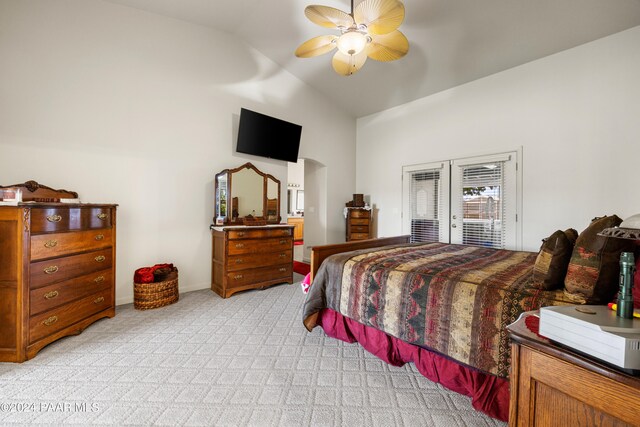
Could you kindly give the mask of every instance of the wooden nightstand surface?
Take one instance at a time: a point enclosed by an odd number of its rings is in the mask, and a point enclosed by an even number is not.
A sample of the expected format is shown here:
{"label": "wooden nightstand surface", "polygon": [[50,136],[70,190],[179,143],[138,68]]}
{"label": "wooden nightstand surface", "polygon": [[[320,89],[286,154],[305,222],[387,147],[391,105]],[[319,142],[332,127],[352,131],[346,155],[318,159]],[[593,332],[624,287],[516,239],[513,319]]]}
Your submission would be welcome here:
{"label": "wooden nightstand surface", "polygon": [[640,426],[640,378],[629,375],[598,361],[554,344],[536,334],[537,330],[535,319],[525,320],[535,312],[526,313],[516,322],[507,328],[511,339],[511,397],[509,426]]}

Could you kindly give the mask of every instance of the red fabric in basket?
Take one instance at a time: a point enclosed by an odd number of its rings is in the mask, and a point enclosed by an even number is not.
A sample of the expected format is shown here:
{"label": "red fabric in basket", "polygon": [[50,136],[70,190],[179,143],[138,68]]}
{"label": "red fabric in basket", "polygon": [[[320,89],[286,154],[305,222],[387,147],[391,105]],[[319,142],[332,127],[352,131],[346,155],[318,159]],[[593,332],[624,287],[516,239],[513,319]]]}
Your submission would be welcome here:
{"label": "red fabric in basket", "polygon": [[163,264],[157,264],[152,267],[145,267],[135,270],[134,275],[134,283],[154,283],[154,273],[157,269],[164,268],[169,268],[173,269],[174,267],[172,263],[167,263]]}

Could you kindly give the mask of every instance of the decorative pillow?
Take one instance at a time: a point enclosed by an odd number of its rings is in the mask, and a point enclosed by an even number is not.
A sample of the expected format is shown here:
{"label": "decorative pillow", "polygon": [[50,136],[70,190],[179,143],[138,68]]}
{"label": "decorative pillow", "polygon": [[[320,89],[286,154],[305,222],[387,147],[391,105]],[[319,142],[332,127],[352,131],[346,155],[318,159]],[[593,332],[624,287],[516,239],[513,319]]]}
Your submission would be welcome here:
{"label": "decorative pillow", "polygon": [[609,302],[617,290],[619,285],[619,257],[621,252],[633,250],[633,241],[629,240],[599,236],[597,234],[606,228],[617,226],[623,221],[617,216],[613,215],[594,219],[588,227],[578,237],[571,257],[565,281],[565,295],[577,302],[595,304]]}
{"label": "decorative pillow", "polygon": [[562,287],[564,281],[574,245],[578,236],[577,230],[569,229],[565,231],[558,230],[546,239],[544,239],[534,265],[532,287],[547,290],[552,290]]}

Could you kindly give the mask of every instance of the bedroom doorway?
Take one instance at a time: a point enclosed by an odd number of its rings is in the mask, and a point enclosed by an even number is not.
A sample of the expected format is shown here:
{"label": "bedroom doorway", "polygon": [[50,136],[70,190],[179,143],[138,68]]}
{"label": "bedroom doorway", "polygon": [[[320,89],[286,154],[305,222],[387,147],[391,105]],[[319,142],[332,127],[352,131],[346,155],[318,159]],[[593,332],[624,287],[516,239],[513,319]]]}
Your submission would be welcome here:
{"label": "bedroom doorway", "polygon": [[304,257],[304,215],[305,211],[304,206],[305,159],[298,159],[297,163],[288,163],[287,201],[287,223],[294,226],[294,255],[293,257],[295,261],[302,262]]}
{"label": "bedroom doorway", "polygon": [[464,244],[496,248],[519,249],[521,245],[521,228],[518,218],[521,202],[521,191],[518,191],[520,179],[517,165],[520,151],[492,155],[463,158],[403,167],[403,233],[412,235],[412,242],[436,242]]}

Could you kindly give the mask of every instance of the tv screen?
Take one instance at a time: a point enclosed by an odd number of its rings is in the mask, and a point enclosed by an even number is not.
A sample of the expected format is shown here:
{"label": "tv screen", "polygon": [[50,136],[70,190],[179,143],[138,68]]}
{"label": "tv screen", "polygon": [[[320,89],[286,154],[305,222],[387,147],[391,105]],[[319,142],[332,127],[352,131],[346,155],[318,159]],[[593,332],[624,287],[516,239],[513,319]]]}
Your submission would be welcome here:
{"label": "tv screen", "polygon": [[236,151],[242,153],[250,154],[264,157],[292,162],[297,162],[302,126],[249,110],[242,107],[240,117]]}

